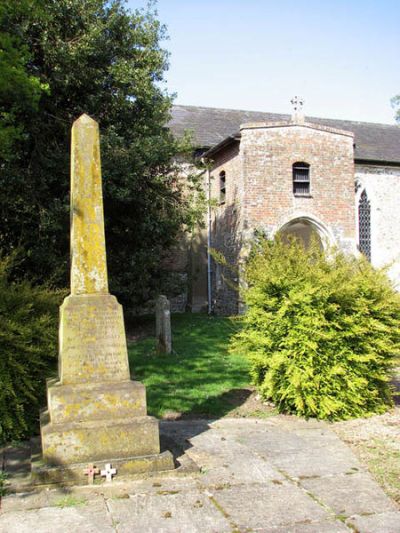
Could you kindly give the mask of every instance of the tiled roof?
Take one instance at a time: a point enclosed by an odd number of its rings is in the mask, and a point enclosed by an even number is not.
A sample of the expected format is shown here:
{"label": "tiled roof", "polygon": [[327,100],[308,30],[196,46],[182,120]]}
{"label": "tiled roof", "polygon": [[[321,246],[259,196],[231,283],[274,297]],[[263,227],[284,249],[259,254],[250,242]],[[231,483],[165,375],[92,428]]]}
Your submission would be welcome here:
{"label": "tiled roof", "polygon": [[[290,116],[282,114],[237,110],[177,105],[172,108],[172,118],[169,125],[176,137],[182,135],[185,130],[191,130],[193,134],[193,141],[198,148],[209,148],[219,143],[228,137],[238,133],[241,124],[249,122],[263,122],[289,120]],[[350,131],[355,134],[355,159],[379,162],[388,162],[400,164],[400,126],[392,125],[319,118],[311,117],[306,117],[306,121],[324,125],[335,128]]]}

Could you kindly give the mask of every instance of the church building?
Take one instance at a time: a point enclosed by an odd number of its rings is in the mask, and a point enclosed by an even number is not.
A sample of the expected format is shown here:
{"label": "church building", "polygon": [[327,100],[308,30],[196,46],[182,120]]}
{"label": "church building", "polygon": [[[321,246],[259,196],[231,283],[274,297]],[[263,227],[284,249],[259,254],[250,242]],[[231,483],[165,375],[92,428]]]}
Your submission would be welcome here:
{"label": "church building", "polygon": [[221,252],[229,263],[239,269],[248,252],[254,232],[260,231],[270,238],[277,234],[297,236],[307,244],[313,235],[323,248],[335,246],[349,253],[362,253],[377,267],[390,265],[389,275],[400,287],[400,127],[392,125],[303,117],[301,100],[295,98],[292,102],[294,109],[292,116],[267,113],[188,106],[174,106],[170,128],[177,137],[187,130],[191,131],[198,156],[208,163],[204,178],[204,185],[211,204],[206,219],[206,227],[193,236],[184,261],[177,262],[187,275],[188,291],[179,301],[194,312],[205,309],[221,314],[234,314],[240,312],[240,299],[231,282],[239,283],[228,268],[216,263],[208,253],[209,247]]}

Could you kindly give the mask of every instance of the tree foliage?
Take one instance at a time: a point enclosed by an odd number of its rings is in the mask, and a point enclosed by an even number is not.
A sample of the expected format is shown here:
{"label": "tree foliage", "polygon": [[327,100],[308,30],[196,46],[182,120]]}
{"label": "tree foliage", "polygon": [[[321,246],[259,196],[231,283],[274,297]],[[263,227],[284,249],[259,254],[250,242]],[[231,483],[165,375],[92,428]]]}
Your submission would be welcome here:
{"label": "tree foliage", "polygon": [[27,67],[31,56],[28,49],[23,40],[21,34],[12,32],[10,21],[19,17],[30,5],[24,0],[20,2],[5,4],[3,0],[0,4],[0,116],[0,156],[3,161],[12,159],[17,148],[17,142],[22,139],[25,132],[24,126],[27,118],[37,111],[40,95],[45,88],[37,77],[29,73]]}
{"label": "tree foliage", "polygon": [[31,286],[28,282],[12,283],[8,280],[7,269],[10,263],[2,259],[0,263],[0,383],[0,442],[23,438],[37,431],[40,406],[45,402],[45,380],[55,369],[57,350],[57,334],[58,306],[62,299],[62,293]]}
{"label": "tree foliage", "polygon": [[69,213],[69,157],[70,129],[74,120],[85,112],[100,122],[106,235],[111,289],[126,304],[133,306],[146,300],[161,278],[160,261],[166,249],[173,243],[180,228],[189,228],[198,217],[201,209],[200,187],[195,176],[189,177],[187,190],[177,176],[175,156],[189,147],[187,141],[177,142],[165,126],[169,118],[171,99],[164,87],[163,77],[167,66],[167,53],[159,46],[166,33],[151,9],[129,12],[120,0],[23,0],[16,9],[13,2],[0,0],[0,39],[4,79],[0,88],[0,133],[3,146],[13,148],[0,151],[0,178],[1,216],[0,247],[4,253],[20,250],[14,277],[26,276],[35,281],[49,281],[58,287],[68,285]]}
{"label": "tree foliage", "polygon": [[395,95],[391,100],[392,107],[394,108],[396,113],[395,118],[397,122],[400,122],[400,95]]}
{"label": "tree foliage", "polygon": [[243,328],[234,340],[234,348],[243,350],[251,361],[253,379],[263,397],[273,401],[281,412],[292,412],[303,416],[327,419],[343,419],[383,412],[392,401],[388,383],[389,371],[394,359],[400,352],[400,296],[392,287],[384,271],[374,270],[366,259],[350,257],[336,251],[327,256],[315,244],[307,251],[296,239],[289,245],[278,240],[272,241],[261,241],[254,249],[245,272],[247,286],[243,295],[248,309],[243,319]]}

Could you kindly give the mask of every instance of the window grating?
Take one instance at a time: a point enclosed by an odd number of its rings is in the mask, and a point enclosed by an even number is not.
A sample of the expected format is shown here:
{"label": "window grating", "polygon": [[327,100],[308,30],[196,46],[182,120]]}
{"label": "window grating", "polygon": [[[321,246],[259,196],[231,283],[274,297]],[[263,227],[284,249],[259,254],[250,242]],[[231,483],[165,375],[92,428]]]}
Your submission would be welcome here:
{"label": "window grating", "polygon": [[293,193],[299,196],[310,195],[310,166],[306,163],[300,162],[293,165]]}
{"label": "window grating", "polygon": [[370,262],[371,259],[371,213],[370,202],[367,195],[365,189],[361,194],[358,207],[359,225],[359,250],[367,257]]}

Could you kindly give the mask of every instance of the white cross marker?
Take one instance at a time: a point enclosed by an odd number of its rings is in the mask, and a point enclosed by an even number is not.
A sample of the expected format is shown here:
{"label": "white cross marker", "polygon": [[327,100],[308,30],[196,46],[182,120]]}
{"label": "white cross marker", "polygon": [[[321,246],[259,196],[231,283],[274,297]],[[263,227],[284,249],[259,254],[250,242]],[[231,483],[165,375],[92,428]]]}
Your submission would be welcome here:
{"label": "white cross marker", "polygon": [[102,477],[106,477],[106,481],[109,482],[113,481],[112,480],[112,476],[116,474],[117,472],[116,468],[112,468],[111,465],[112,464],[106,464],[105,469],[101,470],[101,475]]}

